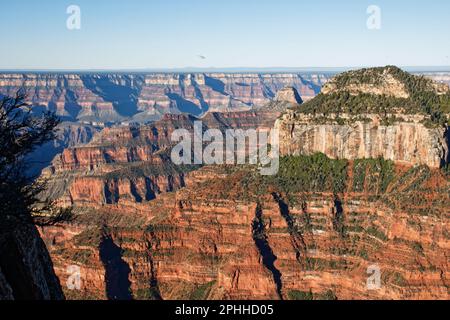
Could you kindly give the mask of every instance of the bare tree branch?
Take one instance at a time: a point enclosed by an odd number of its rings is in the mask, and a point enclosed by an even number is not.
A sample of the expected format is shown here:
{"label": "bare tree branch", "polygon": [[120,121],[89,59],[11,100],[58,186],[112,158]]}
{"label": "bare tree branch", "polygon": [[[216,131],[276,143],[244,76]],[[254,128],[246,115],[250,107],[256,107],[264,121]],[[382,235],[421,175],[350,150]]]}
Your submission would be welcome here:
{"label": "bare tree branch", "polygon": [[25,157],[38,147],[55,138],[55,129],[60,121],[55,114],[48,112],[37,115],[33,114],[32,108],[26,101],[26,96],[21,89],[14,98],[6,97],[0,100],[0,202],[1,206],[0,213],[0,230],[10,230],[22,224],[52,225],[64,221],[70,220],[71,214],[71,209],[58,209],[53,201],[43,201],[40,196],[47,186],[46,180],[32,180],[25,175],[26,162]]}

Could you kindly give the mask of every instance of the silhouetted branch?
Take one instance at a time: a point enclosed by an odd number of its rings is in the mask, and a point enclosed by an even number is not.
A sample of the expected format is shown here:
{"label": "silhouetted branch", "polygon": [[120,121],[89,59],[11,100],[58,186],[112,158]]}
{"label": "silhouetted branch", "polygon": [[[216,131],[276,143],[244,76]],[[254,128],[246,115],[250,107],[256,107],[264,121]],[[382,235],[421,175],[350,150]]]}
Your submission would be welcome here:
{"label": "silhouetted branch", "polygon": [[54,113],[46,112],[39,115],[33,114],[32,108],[26,101],[26,96],[22,90],[13,97],[5,97],[0,100],[0,203],[2,207],[0,213],[0,229],[10,230],[15,227],[25,223],[33,223],[39,225],[50,225],[70,219],[71,215],[71,209],[58,209],[52,201],[41,201],[40,196],[47,186],[46,181],[42,180],[33,181],[25,175],[26,167],[25,156],[43,144],[55,138],[54,130],[60,121]]}

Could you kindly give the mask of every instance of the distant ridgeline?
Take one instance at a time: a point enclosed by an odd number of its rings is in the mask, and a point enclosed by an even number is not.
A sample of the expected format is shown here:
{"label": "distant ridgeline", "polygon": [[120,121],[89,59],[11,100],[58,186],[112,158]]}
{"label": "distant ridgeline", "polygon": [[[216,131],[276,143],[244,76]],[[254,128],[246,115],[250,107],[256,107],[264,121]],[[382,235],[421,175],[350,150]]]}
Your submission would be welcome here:
{"label": "distant ridgeline", "polygon": [[54,111],[65,121],[85,123],[100,125],[153,122],[161,119],[164,114],[176,114],[185,113],[200,117],[208,112],[222,112],[247,111],[255,107],[262,106],[274,99],[278,91],[287,86],[295,88],[303,100],[309,100],[318,94],[323,84],[331,78],[331,73],[207,73],[150,73],[146,74],[100,73],[73,73],[69,74],[49,73],[0,73],[0,94],[12,96],[20,89],[25,89],[29,100],[36,108]]}
{"label": "distant ridgeline", "polygon": [[321,93],[315,98],[294,109],[301,113],[327,116],[331,114],[339,115],[344,114],[350,115],[375,114],[386,116],[398,114],[405,114],[409,115],[416,114],[428,116],[427,125],[442,125],[448,123],[448,116],[450,112],[450,94],[449,87],[445,84],[436,82],[423,76],[412,75],[394,66],[388,66],[347,72],[340,74],[324,86]]}
{"label": "distant ridgeline", "polygon": [[36,176],[44,168],[49,165],[52,159],[65,148],[89,142],[95,133],[106,127],[121,125],[147,124],[160,120],[167,114],[190,114],[198,117],[215,112],[225,113],[251,110],[264,106],[272,101],[280,90],[288,86],[296,89],[301,99],[308,100],[319,94],[322,85],[331,78],[330,72],[318,73],[154,73],[116,73],[112,72],[94,73],[4,73],[0,73],[0,96],[15,96],[18,90],[25,90],[28,101],[36,112],[54,111],[64,123],[60,125],[56,140],[37,150],[32,156],[33,163],[30,167],[29,175]]}

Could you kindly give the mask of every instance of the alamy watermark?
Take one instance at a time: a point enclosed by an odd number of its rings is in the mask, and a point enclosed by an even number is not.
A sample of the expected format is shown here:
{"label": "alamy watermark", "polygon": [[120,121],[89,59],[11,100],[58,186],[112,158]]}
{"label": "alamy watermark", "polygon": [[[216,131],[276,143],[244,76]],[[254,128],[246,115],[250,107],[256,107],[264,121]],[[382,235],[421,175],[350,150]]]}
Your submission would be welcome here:
{"label": "alamy watermark", "polygon": [[367,9],[367,13],[369,16],[366,23],[368,29],[371,30],[380,30],[381,28],[381,9],[379,6],[375,5],[370,5]]}
{"label": "alamy watermark", "polygon": [[194,164],[198,165],[202,164],[207,165],[243,165],[245,164],[258,165],[261,175],[277,175],[279,168],[279,132],[276,128],[269,131],[250,129],[246,130],[238,129],[227,129],[224,133],[218,129],[209,129],[203,132],[203,125],[202,121],[195,121],[193,133],[186,129],[178,129],[173,132],[171,136],[171,141],[178,144],[173,147],[171,154],[171,159],[174,164],[179,165],[190,165]]}
{"label": "alamy watermark", "polygon": [[81,269],[79,266],[75,265],[71,265],[67,267],[67,272],[69,275],[66,282],[67,288],[70,290],[80,290],[81,288]]}
{"label": "alamy watermark", "polygon": [[66,13],[69,15],[66,21],[66,26],[68,30],[80,30],[81,28],[81,10],[79,6],[77,5],[71,5],[66,9]]}
{"label": "alamy watermark", "polygon": [[381,289],[381,270],[379,266],[377,265],[372,265],[367,268],[367,275],[369,276],[367,279],[366,286],[368,290],[377,290]]}

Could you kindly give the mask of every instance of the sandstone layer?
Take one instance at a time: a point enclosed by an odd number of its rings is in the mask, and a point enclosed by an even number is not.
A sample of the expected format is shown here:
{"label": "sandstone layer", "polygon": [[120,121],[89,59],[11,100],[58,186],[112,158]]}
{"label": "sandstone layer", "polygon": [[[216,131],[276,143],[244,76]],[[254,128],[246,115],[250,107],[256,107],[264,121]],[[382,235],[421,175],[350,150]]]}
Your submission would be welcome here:
{"label": "sandstone layer", "polygon": [[175,166],[170,159],[170,148],[175,144],[171,140],[172,134],[178,127],[193,131],[195,121],[201,121],[204,129],[219,129],[223,131],[230,128],[269,130],[280,112],[265,110],[257,111],[221,113],[209,113],[201,119],[185,115],[165,115],[163,119],[152,124],[139,126],[125,126],[106,128],[92,137],[90,143],[67,148],[60,154],[56,156],[52,163],[43,173],[42,177],[49,180],[49,185],[46,197],[57,198],[61,205],[71,205],[84,202],[86,206],[127,201],[133,206],[143,201],[153,199],[162,193],[173,191],[185,186],[184,178],[186,173],[196,168]]}
{"label": "sandstone layer", "polygon": [[288,110],[276,123],[276,128],[280,130],[280,150],[283,155],[309,155],[319,152],[323,153],[335,159],[384,158],[404,164],[415,165],[424,164],[434,168],[438,168],[446,164],[449,159],[449,129],[440,127],[434,128],[427,127],[421,122],[425,119],[420,116],[404,118],[404,119],[397,118],[394,123],[384,124],[383,118],[376,114],[361,115],[362,120],[357,120],[344,124],[333,121],[321,124],[314,124],[313,116],[296,113]]}

